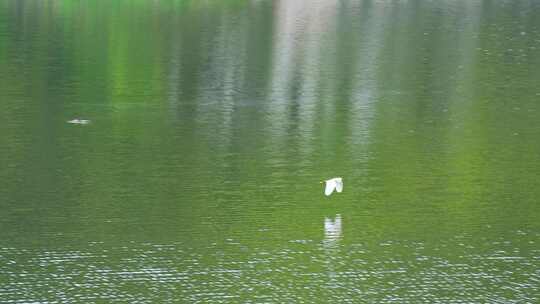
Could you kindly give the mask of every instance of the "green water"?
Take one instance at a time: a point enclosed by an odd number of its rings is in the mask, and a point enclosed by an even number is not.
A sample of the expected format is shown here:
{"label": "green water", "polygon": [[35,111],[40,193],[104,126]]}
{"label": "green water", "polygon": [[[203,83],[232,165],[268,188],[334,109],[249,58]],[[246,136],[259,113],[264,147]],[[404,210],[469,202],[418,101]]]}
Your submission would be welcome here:
{"label": "green water", "polygon": [[[539,303],[540,289],[540,1],[353,1],[343,0],[133,1],[42,1],[0,0],[0,303]],[[344,192],[325,197],[319,181],[336,176],[344,177]],[[92,121],[86,125],[68,124],[74,117]]]}

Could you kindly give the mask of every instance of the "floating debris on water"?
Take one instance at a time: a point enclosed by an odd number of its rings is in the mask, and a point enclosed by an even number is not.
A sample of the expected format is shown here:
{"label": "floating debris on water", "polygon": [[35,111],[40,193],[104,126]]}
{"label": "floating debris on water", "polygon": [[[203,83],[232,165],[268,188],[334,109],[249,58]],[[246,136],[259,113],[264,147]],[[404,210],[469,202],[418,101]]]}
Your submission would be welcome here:
{"label": "floating debris on water", "polygon": [[68,121],[67,122],[67,123],[74,124],[80,124],[85,125],[90,123],[90,120],[82,119],[73,119]]}

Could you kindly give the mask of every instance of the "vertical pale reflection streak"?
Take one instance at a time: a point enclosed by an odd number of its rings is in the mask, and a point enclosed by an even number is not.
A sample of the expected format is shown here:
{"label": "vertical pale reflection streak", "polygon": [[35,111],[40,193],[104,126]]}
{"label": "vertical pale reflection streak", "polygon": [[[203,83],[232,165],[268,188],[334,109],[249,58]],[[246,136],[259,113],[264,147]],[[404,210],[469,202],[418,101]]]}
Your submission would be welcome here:
{"label": "vertical pale reflection streak", "polygon": [[301,64],[299,68],[300,76],[299,92],[297,97],[298,103],[298,130],[302,135],[299,139],[299,151],[302,155],[301,159],[304,160],[314,153],[314,144],[313,140],[314,136],[314,130],[317,124],[315,120],[316,118],[317,107],[322,98],[319,93],[320,87],[324,85],[325,79],[327,75],[324,72],[324,64],[328,61],[324,57],[326,53],[324,49],[327,44],[332,49],[336,44],[335,35],[333,34],[336,30],[335,25],[337,8],[337,1],[332,0],[317,2],[317,6],[306,10],[310,13],[306,21],[305,46],[302,51]]}
{"label": "vertical pale reflection streak", "polygon": [[297,41],[304,31],[306,15],[309,10],[306,7],[308,1],[277,1],[275,5],[274,17],[276,27],[274,33],[272,69],[271,74],[270,95],[267,104],[268,121],[270,125],[270,138],[273,139],[272,146],[276,146],[279,143],[275,140],[282,139],[286,133],[286,128],[283,120],[286,114],[287,104],[289,101],[289,89],[292,79],[292,75],[295,68],[295,57],[298,56]]}
{"label": "vertical pale reflection streak", "polygon": [[[460,174],[449,174],[448,188],[458,188],[465,194],[479,193],[472,189],[480,184],[475,181],[481,178],[482,170],[478,168],[483,164],[481,153],[487,144],[488,134],[476,137],[474,141],[467,141],[468,134],[472,129],[476,132],[488,132],[484,130],[474,130],[480,126],[484,128],[486,124],[476,124],[479,115],[485,115],[486,111],[478,109],[479,101],[476,93],[478,81],[471,79],[471,75],[474,75],[478,58],[477,48],[479,41],[478,36],[482,12],[481,4],[468,1],[461,2],[460,18],[464,26],[458,33],[456,49],[458,53],[456,60],[453,87],[449,88],[448,103],[448,111],[451,118],[450,127],[447,132],[447,138],[449,150],[454,152],[448,165],[449,172],[460,172]],[[477,196],[473,197],[468,196],[463,203],[474,201],[476,206]]]}
{"label": "vertical pale reflection streak", "polygon": [[[208,87],[201,91],[197,97],[198,117],[204,117],[202,120],[208,123],[216,123],[214,130],[219,134],[220,138],[217,142],[224,147],[228,146],[232,137],[233,116],[235,109],[235,104],[241,96],[240,92],[244,85],[246,69],[244,61],[246,57],[246,40],[248,27],[246,18],[236,19],[234,15],[223,14],[219,22],[216,35],[211,44],[213,46],[209,57],[208,68],[201,76],[201,83]],[[205,117],[203,116],[210,115],[215,117]]]}
{"label": "vertical pale reflection streak", "polygon": [[[459,98],[472,98],[474,94],[474,82],[466,78],[474,74],[474,65],[477,59],[476,50],[478,42],[478,36],[481,14],[481,4],[468,1],[461,2],[463,6],[461,10],[460,19],[464,20],[464,27],[458,31],[457,44],[456,50],[459,50],[456,65],[455,63],[456,75],[455,87],[449,91],[449,112],[452,113],[464,111],[459,109],[462,106],[470,106],[472,102],[464,102]],[[465,112],[471,110],[469,107]],[[452,22],[453,20],[448,21]]]}
{"label": "vertical pale reflection streak", "polygon": [[[299,134],[299,148],[302,160],[306,160],[308,155],[313,153],[313,133],[316,123],[315,118],[316,106],[321,97],[319,91],[323,83],[327,81],[323,72],[324,62],[328,61],[324,56],[323,48],[329,43],[331,48],[334,41],[326,41],[327,36],[334,37],[333,33],[337,1],[333,0],[323,1],[277,1],[275,13],[276,26],[274,36],[273,63],[271,75],[270,94],[267,109],[269,128],[273,146],[284,145],[283,141],[286,135],[290,135],[288,129],[293,123],[296,127]],[[294,121],[287,121],[287,116],[295,114],[290,112],[292,106],[296,106],[296,116]]]}
{"label": "vertical pale reflection streak", "polygon": [[[167,78],[169,83],[168,98],[170,113],[177,115],[179,106],[179,96],[181,92],[181,72],[180,74],[181,66],[181,54],[182,50],[181,39],[176,35],[171,35],[171,39],[170,46],[171,50],[170,57],[170,71]],[[177,18],[174,18],[173,24],[176,29],[180,26]]]}
{"label": "vertical pale reflection streak", "polygon": [[[359,64],[356,68],[355,82],[351,88],[352,103],[351,110],[353,113],[353,117],[350,121],[351,136],[350,140],[352,152],[349,153],[359,153],[358,149],[365,150],[370,140],[370,129],[371,123],[374,118],[374,107],[378,97],[377,69],[379,69],[378,62],[383,45],[384,23],[389,21],[389,15],[385,6],[379,3],[373,3],[373,7],[366,14],[362,14],[368,17],[363,23],[362,30],[358,35],[363,38],[360,42],[361,48]],[[360,158],[361,162],[368,161],[364,158]]]}

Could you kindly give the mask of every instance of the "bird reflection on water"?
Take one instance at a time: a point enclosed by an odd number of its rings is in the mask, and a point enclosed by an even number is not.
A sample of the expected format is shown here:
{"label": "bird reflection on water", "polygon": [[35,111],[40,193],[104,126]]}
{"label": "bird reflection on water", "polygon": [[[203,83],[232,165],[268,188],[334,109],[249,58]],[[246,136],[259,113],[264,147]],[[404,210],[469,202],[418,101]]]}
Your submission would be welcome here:
{"label": "bird reflection on water", "polygon": [[326,270],[329,278],[328,285],[331,288],[337,288],[339,285],[337,278],[336,266],[334,262],[334,258],[339,252],[339,242],[341,238],[342,234],[342,222],[340,214],[336,214],[334,218],[325,217],[324,224],[324,239],[322,243],[323,249],[325,253],[326,259]]}
{"label": "bird reflection on water", "polygon": [[342,235],[342,222],[340,214],[336,214],[335,218],[326,217],[324,221],[324,227],[325,237],[323,243],[325,248],[334,247],[338,242]]}

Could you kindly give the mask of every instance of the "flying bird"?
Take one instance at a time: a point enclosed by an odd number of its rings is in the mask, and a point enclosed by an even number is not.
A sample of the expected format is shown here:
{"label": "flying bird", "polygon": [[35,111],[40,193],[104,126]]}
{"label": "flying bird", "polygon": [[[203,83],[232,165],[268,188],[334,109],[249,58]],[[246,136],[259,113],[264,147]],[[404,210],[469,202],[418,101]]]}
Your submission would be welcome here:
{"label": "flying bird", "polygon": [[325,195],[328,196],[332,194],[335,189],[338,193],[341,193],[343,190],[343,182],[341,177],[337,177],[330,179],[320,183],[326,183],[325,188]]}

